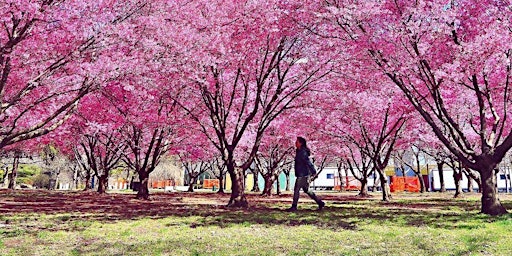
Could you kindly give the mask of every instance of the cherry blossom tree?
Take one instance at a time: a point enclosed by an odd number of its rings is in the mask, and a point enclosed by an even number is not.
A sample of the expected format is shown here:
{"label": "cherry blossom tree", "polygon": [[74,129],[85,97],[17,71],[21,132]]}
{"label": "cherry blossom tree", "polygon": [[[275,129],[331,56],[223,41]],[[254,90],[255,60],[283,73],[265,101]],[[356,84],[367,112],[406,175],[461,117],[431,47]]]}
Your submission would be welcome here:
{"label": "cherry blossom tree", "polygon": [[117,1],[87,1],[69,0],[65,1],[49,0],[40,1],[16,0],[1,0],[1,7],[0,53],[0,148],[25,140],[34,138],[48,133],[54,130],[70,117],[80,99],[110,77],[109,58],[103,58],[106,41],[104,35],[140,6],[128,0],[121,4]]}
{"label": "cherry blossom tree", "polygon": [[[188,67],[193,69],[183,71],[188,85],[188,95],[182,99],[180,104],[201,127],[204,133],[222,156],[233,185],[229,206],[248,206],[244,191],[244,174],[253,163],[266,130],[275,118],[287,110],[294,107],[297,99],[310,89],[312,85],[319,82],[328,71],[325,64],[330,61],[311,44],[312,34],[293,21],[295,8],[290,8],[291,3],[280,3],[280,1],[252,2],[241,3],[237,1],[190,1],[186,4],[178,7],[176,11],[180,13],[176,19],[182,22],[179,26],[183,29],[181,33],[189,36],[183,47],[187,52]],[[240,145],[242,140],[251,141],[247,156],[241,159]]]}
{"label": "cherry blossom tree", "polygon": [[511,103],[510,94],[512,22],[510,18],[511,6],[505,1],[435,1],[327,1],[322,4],[317,15],[336,41],[357,52],[362,56],[367,56],[370,61],[398,87],[432,129],[439,140],[466,166],[479,172],[482,180],[482,189],[481,212],[492,215],[501,215],[507,212],[497,197],[495,169],[512,146],[511,122],[507,114]]}
{"label": "cherry blossom tree", "polygon": [[284,168],[289,168],[290,164],[289,163],[293,161],[293,155],[294,149],[291,144],[286,131],[282,130],[275,126],[272,126],[264,138],[255,159],[256,166],[264,180],[264,187],[261,194],[264,196],[271,196],[273,186],[275,182]]}

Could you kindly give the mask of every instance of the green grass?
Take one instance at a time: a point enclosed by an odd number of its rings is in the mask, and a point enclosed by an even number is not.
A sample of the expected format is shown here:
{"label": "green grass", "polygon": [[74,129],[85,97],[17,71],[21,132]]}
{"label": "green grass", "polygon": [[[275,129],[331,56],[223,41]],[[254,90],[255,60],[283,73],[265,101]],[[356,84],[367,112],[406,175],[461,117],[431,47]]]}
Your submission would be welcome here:
{"label": "green grass", "polygon": [[[478,199],[473,197],[458,200],[433,194],[428,197],[395,195],[393,202],[384,203],[375,198],[364,200],[355,199],[352,195],[325,194],[327,205],[323,212],[317,212],[312,201],[302,197],[298,212],[290,213],[281,211],[289,206],[290,195],[269,200],[261,200],[256,195],[250,198],[251,208],[243,210],[227,209],[221,206],[229,199],[211,194],[179,194],[178,196],[158,197],[150,202],[130,200],[131,195],[118,195],[103,200],[112,200],[112,207],[116,207],[116,202],[127,197],[120,212],[91,208],[87,212],[70,210],[41,213],[31,212],[26,213],[14,212],[2,215],[0,229],[0,255],[510,255],[512,248],[512,215],[492,217],[478,213]],[[93,204],[97,201],[92,194],[90,201],[81,197],[81,204]],[[511,207],[510,198],[504,198],[502,202]],[[158,205],[159,211],[149,211]],[[136,214],[125,214],[139,210]]]}

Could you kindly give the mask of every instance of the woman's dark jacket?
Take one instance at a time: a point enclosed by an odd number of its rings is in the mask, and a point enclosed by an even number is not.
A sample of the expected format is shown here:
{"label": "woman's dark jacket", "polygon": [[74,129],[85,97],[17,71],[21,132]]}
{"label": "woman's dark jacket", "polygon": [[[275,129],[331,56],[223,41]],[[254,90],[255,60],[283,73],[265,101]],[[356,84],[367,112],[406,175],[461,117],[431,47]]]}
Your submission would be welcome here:
{"label": "woman's dark jacket", "polygon": [[297,148],[296,152],[294,164],[295,174],[296,177],[303,177],[308,176],[311,174],[316,174],[316,169],[315,171],[314,166],[309,159],[310,153],[309,149],[302,147],[298,149]]}

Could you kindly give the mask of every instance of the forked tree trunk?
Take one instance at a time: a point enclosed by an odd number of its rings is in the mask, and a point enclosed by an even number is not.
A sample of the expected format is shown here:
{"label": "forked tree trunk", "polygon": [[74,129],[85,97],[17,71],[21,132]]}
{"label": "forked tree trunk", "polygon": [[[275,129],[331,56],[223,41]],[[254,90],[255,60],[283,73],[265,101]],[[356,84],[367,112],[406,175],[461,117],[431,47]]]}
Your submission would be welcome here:
{"label": "forked tree trunk", "polygon": [[143,170],[139,170],[138,173],[139,175],[140,185],[136,198],[139,199],[149,200],[149,188],[148,184],[149,178],[149,174],[147,171]]}
{"label": "forked tree trunk", "polygon": [[197,182],[197,178],[199,177],[196,177],[190,176],[189,185],[187,192],[194,192],[194,186]]}
{"label": "forked tree trunk", "polygon": [[98,193],[102,194],[106,193],[108,186],[108,175],[99,175],[98,178]]}
{"label": "forked tree trunk", "polygon": [[261,195],[266,196],[271,196],[272,191],[274,182],[275,182],[275,176],[271,174],[265,174],[267,175],[263,175],[264,181],[264,188]]}
{"label": "forked tree trunk", "polygon": [[387,182],[387,178],[383,170],[377,170],[378,174],[379,172],[379,177],[381,185],[382,193],[382,200],[386,202],[389,202],[391,198],[390,188],[388,183]]}
{"label": "forked tree trunk", "polygon": [[232,187],[231,196],[227,206],[230,207],[240,207],[244,208],[248,207],[248,203],[245,194],[245,190],[244,177],[243,170],[239,169],[235,169],[234,163],[227,163],[227,169],[229,174],[232,181]]}
{"label": "forked tree trunk", "polygon": [[369,193],[368,195],[368,184],[367,179],[363,178],[364,179],[358,180],[361,182],[361,186],[360,191],[358,195],[362,197],[368,197]]}
{"label": "forked tree trunk", "polygon": [[493,215],[494,216],[506,214],[507,212],[506,208],[502,205],[497,196],[497,180],[493,165],[482,165],[480,169],[478,170],[480,174],[481,178],[481,187],[482,191],[481,204],[481,212],[485,214]]}

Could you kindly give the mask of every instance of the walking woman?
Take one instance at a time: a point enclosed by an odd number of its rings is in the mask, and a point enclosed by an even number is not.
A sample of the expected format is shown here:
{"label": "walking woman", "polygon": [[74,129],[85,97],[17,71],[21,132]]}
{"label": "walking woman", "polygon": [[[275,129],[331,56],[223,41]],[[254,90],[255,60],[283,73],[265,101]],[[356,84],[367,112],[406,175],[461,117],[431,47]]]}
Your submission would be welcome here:
{"label": "walking woman", "polygon": [[311,197],[318,205],[318,210],[322,210],[325,205],[325,203],[316,196],[313,192],[309,190],[309,176],[312,174],[316,174],[314,167],[309,158],[310,154],[310,150],[307,146],[306,140],[302,137],[297,137],[296,143],[296,152],[294,164],[295,173],[296,179],[294,189],[293,201],[292,205],[289,209],[285,210],[291,212],[297,210],[297,206],[299,198],[299,194],[301,189]]}

